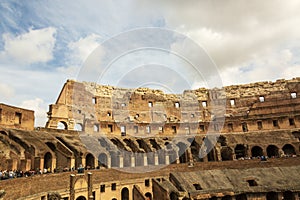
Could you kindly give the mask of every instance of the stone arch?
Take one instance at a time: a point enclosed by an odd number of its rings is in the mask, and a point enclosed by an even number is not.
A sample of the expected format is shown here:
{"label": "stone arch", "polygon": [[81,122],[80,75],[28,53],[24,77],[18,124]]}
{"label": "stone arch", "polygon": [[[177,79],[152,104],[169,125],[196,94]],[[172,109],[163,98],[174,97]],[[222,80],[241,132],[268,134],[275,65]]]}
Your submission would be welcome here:
{"label": "stone arch", "polygon": [[169,163],[172,164],[176,163],[177,161],[177,154],[175,150],[171,149],[172,150],[168,150],[169,159]]}
{"label": "stone arch", "polygon": [[282,149],[285,155],[290,156],[292,155],[296,155],[295,149],[293,145],[289,144],[285,144]]}
{"label": "stone arch", "polygon": [[221,200],[232,200],[232,197],[229,195],[227,195],[223,197],[222,196]]}
{"label": "stone arch", "polygon": [[108,167],[108,156],[104,153],[100,153],[98,157],[98,165],[104,167]]}
{"label": "stone arch", "polygon": [[187,147],[188,146],[184,143],[183,142],[179,142],[178,144],[177,142],[177,145],[179,149],[178,154],[180,163],[184,163],[188,162],[187,151],[186,153]]}
{"label": "stone arch", "polygon": [[57,125],[57,129],[64,130],[68,130],[68,126],[66,122],[64,121],[59,121]]}
{"label": "stone arch", "polygon": [[52,154],[50,152],[46,152],[48,153],[45,153],[44,158],[44,168],[46,169],[50,168],[51,171],[52,169],[51,170],[52,166]]}
{"label": "stone arch", "polygon": [[267,148],[267,156],[270,157],[279,157],[279,150],[277,146],[273,145],[269,145]]}
{"label": "stone arch", "polygon": [[236,200],[247,200],[247,198],[246,194],[240,194],[236,196]]}
{"label": "stone arch", "polygon": [[178,196],[175,192],[171,192],[170,195],[170,200],[178,200]]}
{"label": "stone arch", "polygon": [[83,196],[80,196],[75,199],[77,200],[85,200],[87,199]]}
{"label": "stone arch", "polygon": [[146,192],[148,193],[145,193],[146,200],[152,200],[152,194],[150,192]]}
{"label": "stone arch", "polygon": [[203,138],[205,144],[207,156],[208,161],[215,161],[217,160],[216,151],[215,147],[214,146],[211,141],[207,138],[208,139]]}
{"label": "stone arch", "polygon": [[278,194],[275,192],[268,192],[266,195],[266,200],[274,200],[278,199]]}
{"label": "stone arch", "polygon": [[233,159],[233,150],[229,147],[222,147],[221,151],[221,155],[222,161],[234,160]]}
{"label": "stone arch", "polygon": [[121,200],[129,200],[129,189],[126,187],[124,187],[121,191]]}
{"label": "stone arch", "polygon": [[254,146],[253,148],[252,146],[251,152],[251,156],[254,157],[259,157],[263,156],[263,149],[259,146]]}
{"label": "stone arch", "polygon": [[283,194],[283,199],[286,200],[295,200],[295,196],[294,196],[293,192],[289,191],[285,191]]}
{"label": "stone arch", "polygon": [[74,129],[77,131],[83,131],[83,124],[81,123],[76,123]]}
{"label": "stone arch", "polygon": [[194,161],[199,162],[201,161],[201,158],[199,158],[199,153],[200,145],[195,141],[197,140],[193,140],[190,147],[191,149],[192,156]]}
{"label": "stone arch", "polygon": [[237,144],[234,150],[236,157],[236,159],[243,158],[241,157],[246,157],[246,147],[242,144]]}
{"label": "stone arch", "polygon": [[86,168],[94,168],[95,166],[95,160],[94,156],[90,153],[89,152],[86,156],[85,165]]}

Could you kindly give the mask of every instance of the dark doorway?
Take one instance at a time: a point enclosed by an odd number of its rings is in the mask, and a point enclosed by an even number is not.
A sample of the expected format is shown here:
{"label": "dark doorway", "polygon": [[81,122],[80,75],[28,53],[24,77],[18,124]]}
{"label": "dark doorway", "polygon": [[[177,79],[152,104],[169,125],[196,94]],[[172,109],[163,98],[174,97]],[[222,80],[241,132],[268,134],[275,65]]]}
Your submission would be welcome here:
{"label": "dark doorway", "polygon": [[279,157],[278,147],[274,145],[269,145],[267,148],[267,156],[270,157]]}
{"label": "dark doorway", "polygon": [[233,155],[232,157],[233,152],[231,148],[229,147],[223,147],[221,150],[221,155],[222,161],[234,160],[233,159]]}
{"label": "dark doorway", "polygon": [[296,155],[295,149],[291,144],[287,144],[283,146],[282,150],[283,150],[285,155],[289,156]]}
{"label": "dark doorway", "polygon": [[46,169],[50,169],[51,171],[52,165],[52,156],[50,152],[47,152],[44,157],[44,168]]}
{"label": "dark doorway", "polygon": [[129,200],[129,191],[127,187],[126,187],[122,189],[121,194],[121,200]]}
{"label": "dark doorway", "polygon": [[246,157],[246,149],[244,145],[242,144],[237,144],[235,148],[235,152],[236,158],[237,159],[244,157]]}
{"label": "dark doorway", "polygon": [[254,146],[251,150],[252,157],[258,157],[259,155],[259,157],[263,156],[263,149],[262,148],[258,146]]}

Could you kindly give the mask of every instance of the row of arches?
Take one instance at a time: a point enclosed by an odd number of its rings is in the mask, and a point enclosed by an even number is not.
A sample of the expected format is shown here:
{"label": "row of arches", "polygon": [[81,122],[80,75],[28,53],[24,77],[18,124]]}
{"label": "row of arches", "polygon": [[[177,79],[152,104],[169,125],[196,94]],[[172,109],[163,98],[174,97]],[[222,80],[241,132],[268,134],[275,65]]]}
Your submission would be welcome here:
{"label": "row of arches", "polygon": [[248,156],[255,157],[267,156],[270,157],[279,157],[283,155],[289,156],[296,155],[296,151],[294,146],[290,144],[286,144],[280,149],[275,145],[271,145],[267,146],[265,155],[263,148],[259,146],[253,146],[251,149],[251,155],[247,155],[247,148],[245,145],[239,144],[237,144],[233,151],[230,147],[222,147],[221,152],[221,157],[223,161],[230,160],[234,159],[232,158],[233,154],[235,154],[236,159],[238,159],[243,158]]}

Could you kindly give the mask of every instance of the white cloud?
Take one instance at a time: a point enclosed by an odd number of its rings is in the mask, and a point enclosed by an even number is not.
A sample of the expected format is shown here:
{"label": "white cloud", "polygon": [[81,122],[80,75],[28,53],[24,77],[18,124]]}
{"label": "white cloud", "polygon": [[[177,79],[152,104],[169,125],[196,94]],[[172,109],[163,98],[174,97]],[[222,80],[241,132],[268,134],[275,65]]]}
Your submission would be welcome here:
{"label": "white cloud", "polygon": [[14,89],[10,86],[4,83],[0,83],[0,91],[1,97],[0,101],[8,100],[14,96],[15,94]]}
{"label": "white cloud", "polygon": [[12,62],[20,64],[25,65],[41,62],[47,62],[53,59],[53,52],[56,40],[55,37],[56,29],[52,27],[41,29],[37,29],[35,30],[31,29],[26,33],[15,36],[9,33],[6,33],[2,35],[4,43],[4,51],[0,53],[2,56],[2,60],[6,60],[9,59],[9,62]]}
{"label": "white cloud", "polygon": [[32,110],[36,111],[35,112],[35,126],[39,126],[44,127],[47,121],[47,113],[46,115],[47,109],[46,111],[47,106],[43,100],[39,98],[35,98],[36,99],[27,100],[25,100],[21,103],[20,107]]}
{"label": "white cloud", "polygon": [[74,63],[78,65],[81,65],[94,50],[99,46],[101,37],[100,36],[95,34],[92,34],[84,38],[80,38],[79,40],[75,42],[71,42],[68,44],[68,48],[69,48],[71,52],[70,51],[69,57],[70,63]]}

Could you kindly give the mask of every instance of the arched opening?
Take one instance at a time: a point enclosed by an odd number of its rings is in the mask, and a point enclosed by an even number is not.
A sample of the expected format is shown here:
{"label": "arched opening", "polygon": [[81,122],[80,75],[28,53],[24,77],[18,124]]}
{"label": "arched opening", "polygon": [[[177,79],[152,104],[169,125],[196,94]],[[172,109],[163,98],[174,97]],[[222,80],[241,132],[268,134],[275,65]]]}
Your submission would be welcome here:
{"label": "arched opening", "polygon": [[201,158],[199,156],[199,152],[200,146],[194,139],[191,144],[191,148],[190,146],[192,155],[194,161],[199,162],[201,161]]}
{"label": "arched opening", "polygon": [[246,157],[246,149],[244,145],[242,144],[237,144],[235,148],[235,152],[236,158],[237,159],[241,158]]}
{"label": "arched opening", "polygon": [[98,165],[102,167],[107,167],[108,165],[108,159],[106,154],[105,153],[101,153],[98,157]]}
{"label": "arched opening", "polygon": [[119,167],[119,163],[120,159],[117,152],[112,151],[110,152],[111,160],[111,167]]}
{"label": "arched opening", "polygon": [[236,200],[247,200],[247,198],[246,194],[240,194],[236,196]]}
{"label": "arched opening", "polygon": [[294,196],[293,192],[289,191],[285,191],[283,194],[283,199],[286,200],[295,200],[295,194]]}
{"label": "arched opening", "polygon": [[143,166],[144,164],[144,154],[142,153],[135,153],[135,166]]}
{"label": "arched opening", "polygon": [[148,192],[145,194],[146,200],[152,200],[152,194],[149,192]]}
{"label": "arched opening", "polygon": [[170,196],[170,200],[178,200],[178,197],[176,193],[175,192],[171,192]]}
{"label": "arched opening", "polygon": [[121,200],[129,200],[129,191],[127,187],[126,187],[122,189],[121,194]]}
{"label": "arched opening", "polygon": [[177,155],[175,150],[170,150],[168,151],[169,157],[169,163],[171,164],[175,164],[176,163]]}
{"label": "arched opening", "polygon": [[83,125],[81,123],[77,123],[75,126],[75,130],[78,131],[83,131]]}
{"label": "arched opening", "polygon": [[263,156],[263,149],[262,148],[258,146],[254,146],[253,148],[252,146],[251,152],[251,156],[254,157],[259,157]]}
{"label": "arched opening", "polygon": [[266,200],[277,200],[278,198],[278,194],[275,192],[268,192],[266,195]]}
{"label": "arched opening", "polygon": [[95,166],[95,160],[94,156],[90,153],[89,152],[86,156],[86,160],[85,167],[88,169],[94,168]]}
{"label": "arched opening", "polygon": [[127,151],[123,151],[123,166],[126,167],[131,167],[131,155],[132,153]]}
{"label": "arched opening", "polygon": [[295,149],[291,144],[288,144],[284,145],[282,149],[285,155],[289,156],[296,155]]}
{"label": "arched opening", "polygon": [[158,156],[158,160],[159,164],[165,164],[165,153],[164,149],[160,149],[156,151]]}
{"label": "arched opening", "polygon": [[49,171],[53,170],[51,169],[52,167],[52,156],[50,152],[47,152],[44,156],[44,168],[48,170]]}
{"label": "arched opening", "polygon": [[216,151],[213,144],[211,142],[208,138],[204,138],[204,141],[206,149],[207,157],[208,161],[215,161],[217,160]]}
{"label": "arched opening", "polygon": [[62,121],[60,121],[59,123],[58,121],[57,128],[57,129],[64,130],[68,130],[68,126],[66,122]]}
{"label": "arched opening", "polygon": [[279,157],[279,154],[278,147],[274,145],[269,145],[267,148],[267,156],[270,157]]}
{"label": "arched opening", "polygon": [[222,196],[222,200],[232,200],[232,197],[228,195],[227,195],[223,197]]}
{"label": "arched opening", "polygon": [[187,156],[187,151],[186,153],[187,145],[181,142],[180,141],[177,145],[179,148],[179,152],[178,152],[180,163],[186,163],[188,161]]}
{"label": "arched opening", "polygon": [[231,148],[229,147],[223,147],[221,150],[221,155],[222,161],[234,160],[233,159],[233,152]]}
{"label": "arched opening", "polygon": [[75,199],[77,200],[85,200],[87,199],[83,196],[79,196],[79,197]]}

